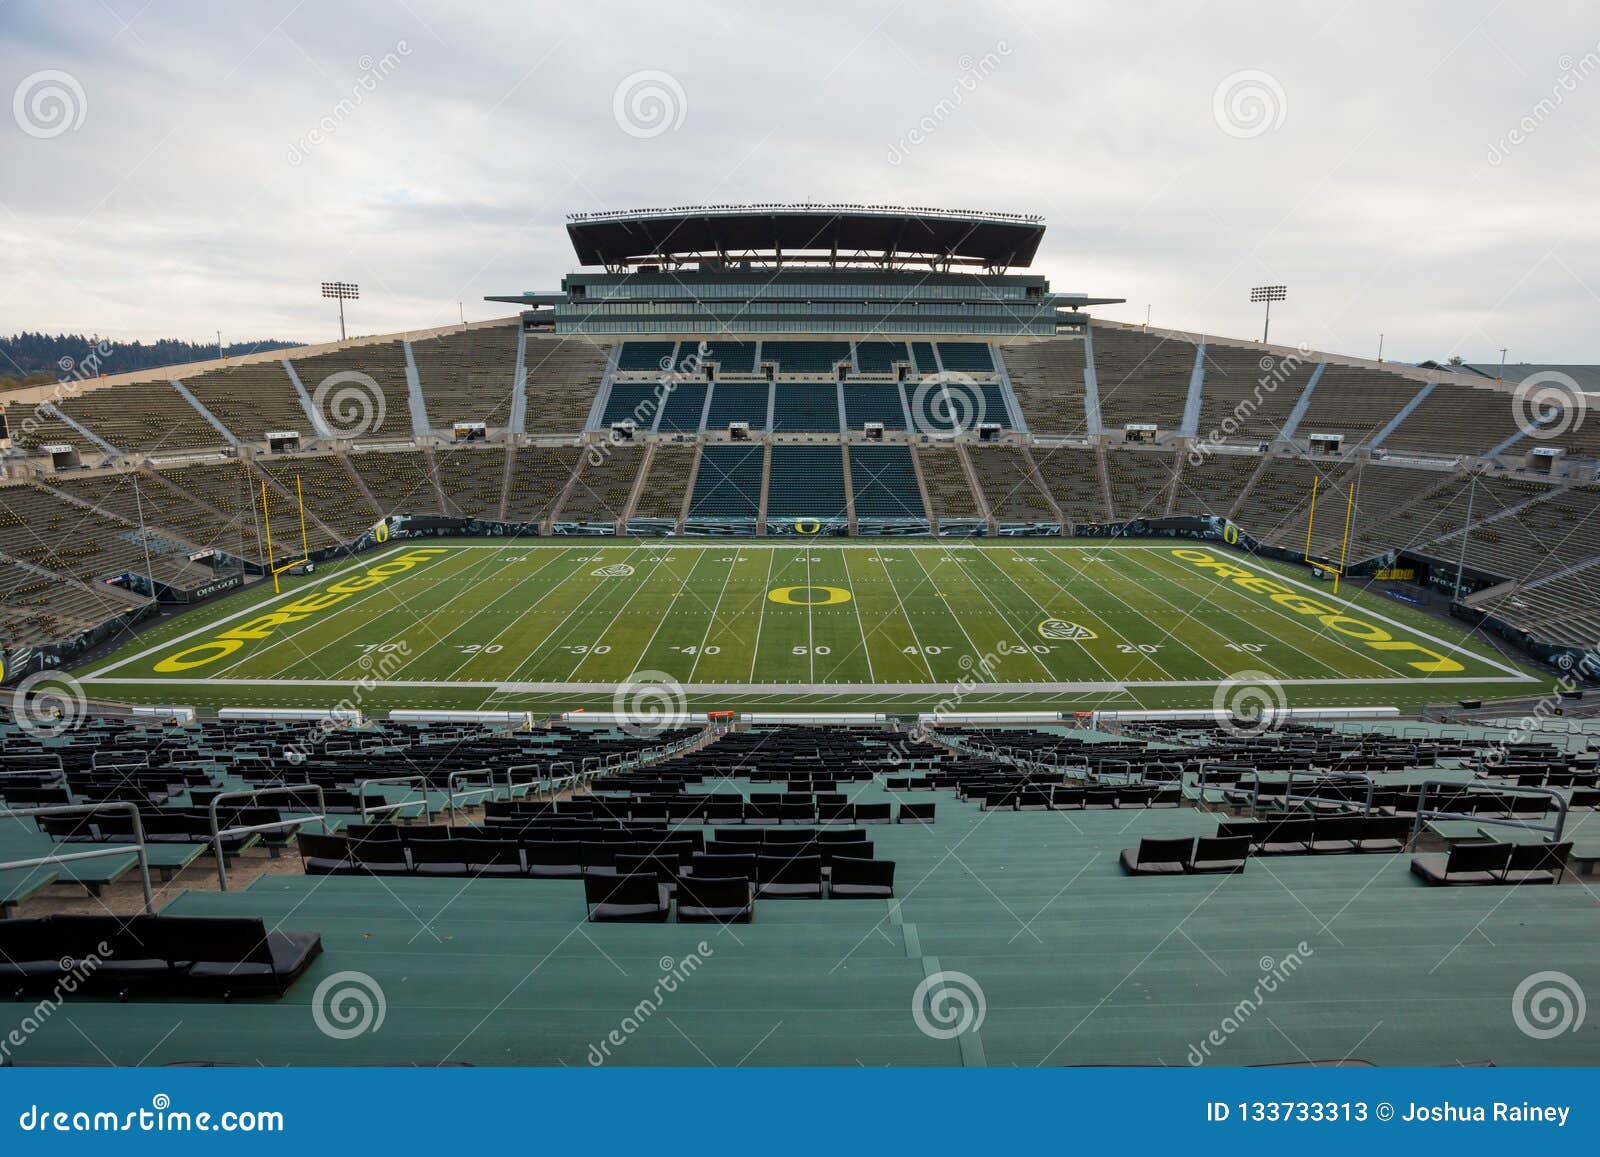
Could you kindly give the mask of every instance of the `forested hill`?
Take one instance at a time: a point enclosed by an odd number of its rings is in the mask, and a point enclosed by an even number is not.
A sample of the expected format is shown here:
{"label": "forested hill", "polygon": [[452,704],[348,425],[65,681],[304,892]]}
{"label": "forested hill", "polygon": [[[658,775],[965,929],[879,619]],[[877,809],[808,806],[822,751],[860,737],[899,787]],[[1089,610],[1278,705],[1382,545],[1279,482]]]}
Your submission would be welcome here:
{"label": "forested hill", "polygon": [[[217,345],[169,339],[152,342],[120,342],[79,334],[49,334],[24,332],[10,337],[0,336],[0,389],[58,381],[64,378],[94,377],[217,358]],[[305,343],[264,340],[229,344],[224,348],[229,357],[300,346]]]}

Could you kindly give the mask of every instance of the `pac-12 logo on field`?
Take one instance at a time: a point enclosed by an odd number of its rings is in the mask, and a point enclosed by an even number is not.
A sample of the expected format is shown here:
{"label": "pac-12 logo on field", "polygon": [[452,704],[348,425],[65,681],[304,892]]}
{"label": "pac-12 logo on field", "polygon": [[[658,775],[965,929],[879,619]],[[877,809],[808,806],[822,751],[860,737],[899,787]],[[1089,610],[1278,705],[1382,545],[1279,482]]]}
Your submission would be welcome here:
{"label": "pac-12 logo on field", "polygon": [[1088,641],[1098,637],[1094,631],[1070,621],[1051,618],[1041,622],[1037,629],[1039,635],[1043,638],[1055,641]]}
{"label": "pac-12 logo on field", "polygon": [[625,577],[635,573],[634,567],[626,564],[614,564],[602,567],[590,572],[592,577]]}

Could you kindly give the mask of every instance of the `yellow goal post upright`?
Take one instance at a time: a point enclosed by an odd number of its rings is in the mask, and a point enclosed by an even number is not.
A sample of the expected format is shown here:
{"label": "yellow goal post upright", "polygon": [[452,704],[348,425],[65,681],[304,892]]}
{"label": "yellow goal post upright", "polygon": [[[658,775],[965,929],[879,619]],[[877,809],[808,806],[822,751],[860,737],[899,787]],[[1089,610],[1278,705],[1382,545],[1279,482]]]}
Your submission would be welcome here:
{"label": "yellow goal post upright", "polygon": [[1348,550],[1353,517],[1355,485],[1351,484],[1347,489],[1347,509],[1340,544],[1337,565],[1313,559],[1312,548],[1314,522],[1321,474],[1314,474],[1308,514],[1306,541],[1304,560],[1309,564],[1333,574],[1333,593],[1337,595],[1341,579],[1348,561]]}
{"label": "yellow goal post upright", "polygon": [[309,550],[301,478],[297,473],[295,495],[297,504],[302,546],[301,556],[280,566],[274,565],[275,553],[273,545],[267,486],[265,479],[261,480],[261,503],[266,539],[267,564],[274,583],[274,594],[281,593],[281,575],[287,571],[309,562]]}

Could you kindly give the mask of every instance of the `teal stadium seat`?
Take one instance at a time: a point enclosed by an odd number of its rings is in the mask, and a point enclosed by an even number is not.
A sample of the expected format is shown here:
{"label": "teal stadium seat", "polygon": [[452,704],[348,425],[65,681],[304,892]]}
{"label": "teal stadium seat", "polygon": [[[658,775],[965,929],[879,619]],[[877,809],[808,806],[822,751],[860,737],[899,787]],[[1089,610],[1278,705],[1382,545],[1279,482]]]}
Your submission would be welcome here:
{"label": "teal stadium seat", "polygon": [[768,492],[767,511],[769,522],[774,519],[805,518],[829,519],[846,517],[847,509],[840,447],[836,445],[780,445],[773,446]]}
{"label": "teal stadium seat", "polygon": [[763,457],[762,446],[713,445],[705,447],[702,454],[689,513],[689,518],[755,518],[759,513]]}

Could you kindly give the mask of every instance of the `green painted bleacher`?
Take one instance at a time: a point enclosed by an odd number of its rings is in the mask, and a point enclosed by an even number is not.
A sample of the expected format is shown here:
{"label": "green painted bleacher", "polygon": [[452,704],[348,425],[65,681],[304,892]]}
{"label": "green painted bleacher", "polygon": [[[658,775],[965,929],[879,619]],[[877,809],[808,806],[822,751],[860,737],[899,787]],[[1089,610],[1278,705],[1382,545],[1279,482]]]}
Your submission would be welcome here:
{"label": "green painted bleacher", "polygon": [[[184,915],[247,914],[321,932],[326,952],[281,1001],[196,1005],[146,1001],[73,1004],[73,1025],[54,1017],[30,1042],[28,1060],[162,1064],[198,1059],[237,1063],[344,1064],[418,1062],[590,1064],[589,1050],[629,1017],[639,1024],[607,1062],[632,1065],[937,1064],[1189,1064],[1191,1047],[1231,1016],[1267,968],[1298,951],[1301,964],[1209,1059],[1233,1065],[1347,1058],[1385,1064],[1435,1064],[1441,1057],[1506,1064],[1593,1063],[1600,1058],[1600,1032],[1591,1029],[1540,1042],[1518,1031],[1509,1012],[1510,992],[1530,972],[1558,968],[1590,990],[1600,982],[1600,948],[1592,938],[1594,900],[1583,887],[1502,890],[1424,888],[1407,872],[1407,856],[1307,856],[1254,860],[1242,876],[1131,879],[1119,871],[1116,852],[1144,837],[1207,833],[1217,819],[1188,809],[1053,813],[985,813],[945,792],[897,794],[939,805],[937,824],[869,827],[877,857],[898,863],[896,902],[762,901],[750,926],[586,925],[579,882],[265,876],[241,894],[185,893],[165,910]],[[966,973],[984,992],[985,1019],[965,1042],[924,1035],[910,1015],[916,985],[936,971]],[[383,989],[386,1009],[382,1030],[338,1041],[318,1031],[310,1010],[318,984],[339,971],[362,971]],[[650,1014],[636,1012],[664,969],[697,952],[703,963]],[[851,786],[860,803],[895,798],[878,784]]]}

